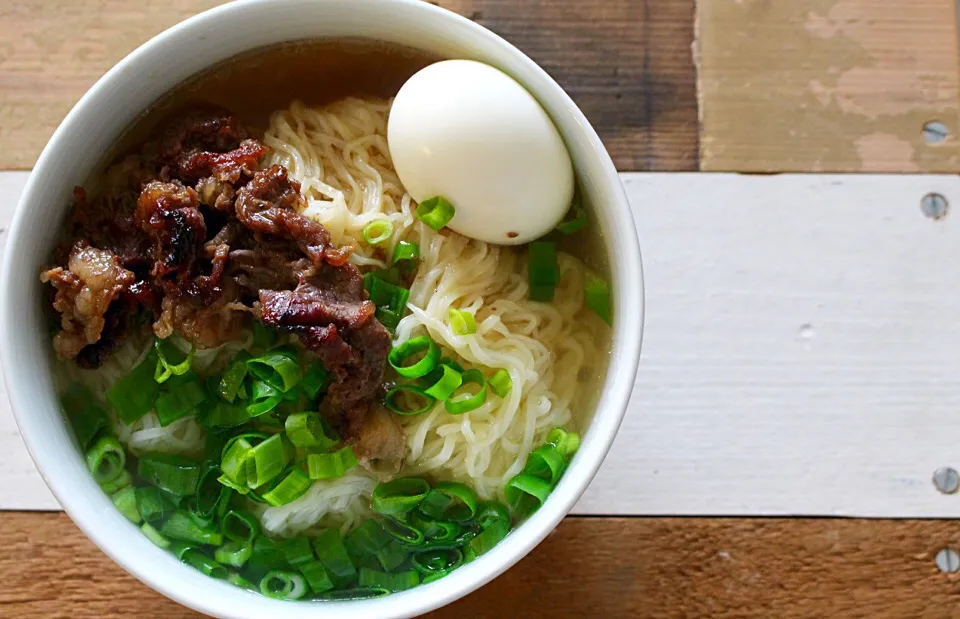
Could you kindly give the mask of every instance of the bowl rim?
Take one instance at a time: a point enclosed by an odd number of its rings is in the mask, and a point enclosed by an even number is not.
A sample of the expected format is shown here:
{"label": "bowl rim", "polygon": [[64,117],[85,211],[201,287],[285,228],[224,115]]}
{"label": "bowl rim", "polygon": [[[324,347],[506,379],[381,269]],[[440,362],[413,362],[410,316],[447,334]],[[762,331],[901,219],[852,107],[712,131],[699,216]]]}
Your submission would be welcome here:
{"label": "bowl rim", "polygon": [[[563,132],[572,131],[588,141],[593,169],[616,203],[604,208],[613,225],[605,230],[605,251],[610,258],[614,293],[615,315],[610,363],[601,396],[580,452],[544,506],[511,534],[511,542],[499,545],[478,560],[433,583],[375,600],[316,604],[283,602],[248,593],[211,579],[197,579],[195,571],[172,560],[147,561],[138,552],[148,546],[126,547],[112,526],[126,522],[116,513],[105,514],[103,499],[72,489],[61,475],[63,468],[45,444],[43,426],[30,415],[31,397],[22,386],[30,364],[3,363],[3,372],[11,405],[23,440],[43,479],[75,524],[111,559],[144,584],[187,607],[210,615],[243,618],[282,613],[286,617],[367,617],[394,618],[409,617],[441,607],[481,587],[523,558],[559,524],[592,480],[610,448],[627,409],[638,366],[643,333],[644,307],[642,263],[634,220],[627,197],[612,160],[582,112],[550,76],[517,48],[487,29],[459,15],[419,0],[349,0],[352,5],[366,11],[385,9],[410,11],[457,29],[477,42],[500,50],[543,83],[537,99],[548,98],[572,116],[572,123],[554,119]],[[9,232],[5,257],[0,274],[0,322],[4,334],[0,341],[0,357],[8,361],[31,349],[9,334],[18,327],[10,322],[23,292],[9,283],[19,262],[16,249],[31,241],[21,236],[30,214],[27,206],[46,178],[57,174],[48,162],[87,117],[97,115],[96,105],[125,72],[150,66],[149,56],[158,48],[175,45],[187,38],[216,27],[216,21],[225,14],[246,11],[252,16],[276,4],[274,0],[239,0],[193,16],[155,36],[125,57],[90,88],[63,120],[40,155],[21,196]],[[180,574],[190,569],[190,578],[202,584],[189,587]],[[157,549],[151,558],[168,552]],[[328,0],[329,5],[347,0]],[[228,596],[239,601],[227,604]]]}

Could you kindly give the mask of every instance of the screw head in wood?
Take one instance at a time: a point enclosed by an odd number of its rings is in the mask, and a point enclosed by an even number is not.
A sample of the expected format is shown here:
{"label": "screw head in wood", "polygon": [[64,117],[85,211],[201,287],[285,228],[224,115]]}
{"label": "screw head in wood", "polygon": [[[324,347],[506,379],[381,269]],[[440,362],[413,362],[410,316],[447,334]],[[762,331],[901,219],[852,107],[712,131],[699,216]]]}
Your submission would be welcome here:
{"label": "screw head in wood", "polygon": [[929,121],[924,124],[922,132],[924,138],[927,143],[940,143],[947,139],[949,132],[946,126],[941,121]]}
{"label": "screw head in wood", "polygon": [[935,562],[940,571],[946,573],[954,573],[960,570],[960,555],[953,548],[944,548],[939,551],[935,558]]}
{"label": "screw head in wood", "polygon": [[933,477],[933,482],[937,490],[944,494],[952,494],[957,492],[960,487],[960,475],[953,467],[941,467],[934,472]]}
{"label": "screw head in wood", "polygon": [[936,193],[929,193],[921,199],[921,210],[926,217],[933,219],[938,220],[946,216],[948,209],[948,203],[946,199],[942,194]]}

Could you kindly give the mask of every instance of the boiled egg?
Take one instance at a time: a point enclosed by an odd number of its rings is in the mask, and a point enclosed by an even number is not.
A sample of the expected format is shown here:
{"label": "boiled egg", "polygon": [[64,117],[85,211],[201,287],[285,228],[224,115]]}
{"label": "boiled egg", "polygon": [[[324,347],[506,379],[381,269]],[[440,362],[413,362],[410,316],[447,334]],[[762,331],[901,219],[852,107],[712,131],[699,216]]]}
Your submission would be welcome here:
{"label": "boiled egg", "polygon": [[574,178],[570,156],[554,123],[533,96],[516,81],[498,69],[479,62],[464,60],[448,60],[429,65],[412,76],[397,93],[388,120],[388,145],[397,174],[410,195],[419,202],[441,195],[456,209],[448,227],[459,234],[490,243],[513,245],[532,241],[552,230],[564,217],[573,200]]}

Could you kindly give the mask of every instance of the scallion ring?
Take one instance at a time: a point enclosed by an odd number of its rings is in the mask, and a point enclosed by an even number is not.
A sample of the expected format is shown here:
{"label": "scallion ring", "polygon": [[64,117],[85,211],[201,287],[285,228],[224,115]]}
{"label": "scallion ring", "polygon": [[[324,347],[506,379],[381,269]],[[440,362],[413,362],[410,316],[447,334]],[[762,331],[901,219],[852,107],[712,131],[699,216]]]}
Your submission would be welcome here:
{"label": "scallion ring", "polygon": [[376,220],[369,223],[363,228],[362,233],[365,242],[371,245],[378,245],[390,239],[393,234],[394,230],[393,224],[388,220]]}
{"label": "scallion ring", "polygon": [[461,385],[463,381],[461,373],[454,369],[446,365],[441,365],[438,379],[432,385],[425,389],[425,394],[439,401],[443,401],[450,397]]}
{"label": "scallion ring", "polygon": [[584,284],[585,298],[586,305],[602,318],[608,324],[612,324],[612,316],[609,285],[606,280],[600,278],[588,273]]}
{"label": "scallion ring", "polygon": [[[425,390],[419,387],[412,385],[399,385],[388,391],[384,400],[384,405],[391,411],[397,414],[411,416],[422,414],[432,409],[436,403],[435,399],[426,394]],[[423,400],[424,404],[419,408],[414,409],[401,407],[397,400],[405,394],[408,394],[405,399],[411,399],[418,398]]]}
{"label": "scallion ring", "polygon": [[290,600],[294,600],[299,599],[307,593],[307,584],[305,578],[300,574],[292,571],[274,570],[267,573],[260,582],[260,590],[262,594],[273,599]]}
{"label": "scallion ring", "polygon": [[[457,390],[451,393],[444,402],[445,409],[451,414],[458,415],[477,409],[485,403],[487,394],[486,385],[486,380],[482,373],[476,369],[472,369],[463,373],[461,376],[462,381]],[[467,393],[461,394],[457,394],[458,390],[469,384],[474,384],[479,386],[478,392],[472,395]]]}
{"label": "scallion ring", "polygon": [[391,261],[391,267],[405,261],[410,261],[417,260],[420,256],[420,249],[417,242],[400,241],[395,248]]}
{"label": "scallion ring", "polygon": [[115,438],[111,436],[101,436],[86,453],[86,463],[88,469],[99,484],[104,484],[115,480],[123,473],[126,462],[126,453],[121,443]]}
{"label": "scallion ring", "polygon": [[430,490],[430,485],[423,478],[411,477],[409,478],[402,478],[379,484],[373,492],[371,503],[373,511],[382,515],[392,516],[408,512],[417,507]]}
{"label": "scallion ring", "polygon": [[[400,376],[407,378],[418,378],[426,375],[438,365],[441,354],[440,347],[427,336],[420,336],[409,339],[391,350],[388,356],[388,361]],[[425,353],[421,359],[407,366],[405,362],[421,352]]]}
{"label": "scallion ring", "polygon": [[512,390],[512,380],[508,371],[504,369],[500,369],[488,380],[488,384],[491,390],[500,397],[503,398]]}
{"label": "scallion ring", "polygon": [[439,230],[448,224],[453,218],[455,214],[455,207],[442,197],[438,196],[420,202],[415,212],[417,218],[434,230]]}
{"label": "scallion ring", "polygon": [[588,224],[587,212],[578,201],[571,208],[572,217],[566,219],[556,226],[557,231],[567,235],[572,234],[584,228]]}
{"label": "scallion ring", "polygon": [[472,334],[476,333],[477,327],[474,314],[467,311],[450,308],[448,313],[450,326],[454,334],[459,336]]}

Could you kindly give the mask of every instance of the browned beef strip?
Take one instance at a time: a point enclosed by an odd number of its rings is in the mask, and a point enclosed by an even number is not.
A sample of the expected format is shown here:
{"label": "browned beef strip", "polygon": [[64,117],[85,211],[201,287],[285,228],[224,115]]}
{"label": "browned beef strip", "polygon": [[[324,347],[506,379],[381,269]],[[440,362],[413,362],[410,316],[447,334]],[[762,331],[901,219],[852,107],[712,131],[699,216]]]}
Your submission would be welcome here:
{"label": "browned beef strip", "polygon": [[202,178],[212,176],[223,182],[238,183],[243,175],[252,176],[260,159],[266,151],[266,147],[257,140],[248,139],[247,133],[239,124],[235,117],[222,110],[192,112],[168,126],[160,143],[158,151],[160,161],[172,168],[180,179],[192,183]]}
{"label": "browned beef strip", "polygon": [[360,273],[353,265],[348,264],[338,267],[326,265],[317,276],[301,283],[294,291],[261,290],[260,295],[260,318],[266,325],[284,331],[297,333],[306,347],[317,354],[335,379],[324,401],[324,413],[337,423],[348,438],[357,438],[367,418],[372,400],[379,391],[390,346],[390,334],[373,316],[375,308],[366,298]]}
{"label": "browned beef strip", "polygon": [[66,359],[76,358],[87,346],[96,344],[101,338],[106,324],[105,318],[112,302],[129,286],[135,282],[134,274],[122,266],[116,255],[109,251],[90,247],[85,240],[77,241],[70,253],[66,269],[60,266],[41,273],[41,281],[50,283],[57,289],[53,306],[61,315],[61,330],[54,338],[54,347],[59,357]]}
{"label": "browned beef strip", "polygon": [[239,190],[235,204],[237,217],[244,226],[253,231],[294,241],[302,253],[309,257],[315,268],[319,269],[324,262],[336,266],[345,265],[351,251],[351,247],[338,248],[332,245],[330,235],[323,225],[300,214],[305,203],[300,193],[300,184],[288,177],[287,171],[283,166],[275,165],[267,169],[257,172],[249,183]]}
{"label": "browned beef strip", "polygon": [[141,230],[154,240],[153,255],[154,264],[152,274],[156,278],[162,278],[174,273],[179,282],[185,282],[190,278],[206,237],[206,223],[199,209],[199,204],[196,192],[178,181],[167,182],[153,181],[144,187],[138,199],[136,221]]}

